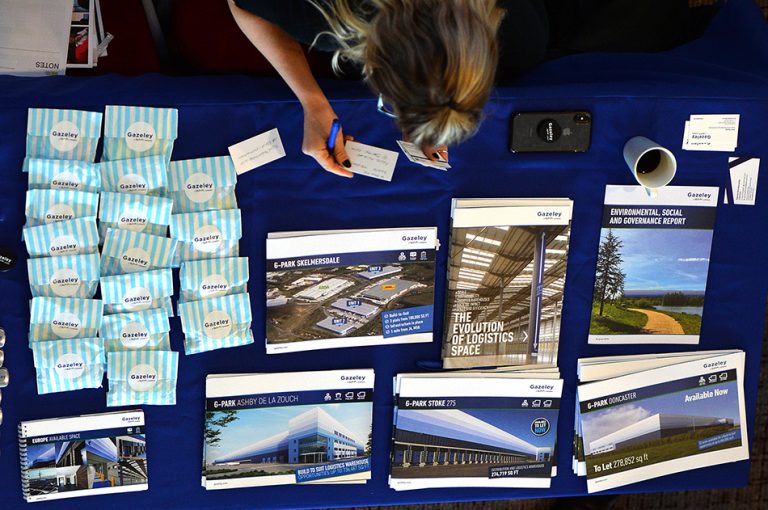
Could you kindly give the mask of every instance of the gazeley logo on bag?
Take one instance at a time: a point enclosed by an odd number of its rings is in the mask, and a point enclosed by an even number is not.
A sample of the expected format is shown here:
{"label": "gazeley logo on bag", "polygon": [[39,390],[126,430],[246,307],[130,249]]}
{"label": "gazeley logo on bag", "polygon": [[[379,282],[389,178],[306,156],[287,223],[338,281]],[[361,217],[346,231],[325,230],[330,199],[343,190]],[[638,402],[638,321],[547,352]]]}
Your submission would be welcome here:
{"label": "gazeley logo on bag", "polygon": [[51,322],[51,327],[54,334],[61,338],[74,338],[80,334],[82,327],[80,319],[76,315],[69,313],[57,313]]}
{"label": "gazeley logo on bag", "polygon": [[215,225],[206,225],[195,230],[193,238],[193,245],[196,250],[208,253],[211,253],[217,251],[223,242],[223,234]]}
{"label": "gazeley logo on bag", "polygon": [[208,201],[213,197],[215,184],[213,180],[209,175],[199,172],[191,175],[187,178],[184,187],[184,191],[188,199],[196,203],[202,203]]}
{"label": "gazeley logo on bag", "polygon": [[61,235],[54,238],[49,247],[49,253],[53,256],[77,254],[79,250],[79,244],[73,235]]}
{"label": "gazeley logo on bag", "polygon": [[61,121],[54,124],[49,134],[49,140],[52,146],[56,149],[63,152],[68,152],[75,148],[79,142],[80,138],[80,131],[76,125],[69,121]]}
{"label": "gazeley logo on bag", "polygon": [[120,333],[119,340],[124,347],[131,349],[138,349],[144,347],[149,342],[150,336],[148,329],[141,322],[131,322],[124,327]]}
{"label": "gazeley logo on bag", "polygon": [[67,204],[58,203],[52,206],[45,214],[45,223],[50,223],[74,219],[75,215],[73,208]]}
{"label": "gazeley logo on bag", "polygon": [[145,195],[148,190],[148,185],[146,181],[142,176],[135,174],[127,174],[120,177],[117,185],[119,192],[126,193],[140,194]]}
{"label": "gazeley logo on bag", "polygon": [[148,221],[146,212],[140,208],[129,208],[121,213],[118,222],[119,228],[134,231],[142,231],[146,228]]}
{"label": "gazeley logo on bag", "polygon": [[76,271],[70,268],[61,268],[54,272],[49,283],[54,294],[61,297],[69,297],[75,295],[79,290],[81,283],[81,279]]}
{"label": "gazeley logo on bag", "polygon": [[80,178],[75,174],[71,172],[65,171],[54,176],[50,183],[51,188],[65,190],[82,190],[84,186]]}
{"label": "gazeley logo on bag", "polygon": [[129,372],[128,381],[129,386],[135,391],[143,392],[151,389],[158,383],[158,375],[156,370],[153,366],[146,364],[140,364],[133,367]]}
{"label": "gazeley logo on bag", "polygon": [[120,266],[122,270],[129,273],[132,272],[137,272],[146,270],[149,266],[149,260],[150,256],[148,252],[142,248],[134,247],[135,248],[130,248],[124,252],[120,258]]}
{"label": "gazeley logo on bag", "polygon": [[209,313],[204,317],[203,326],[204,332],[206,336],[212,339],[220,339],[229,335],[232,329],[232,320],[229,314],[220,310],[216,310]]}
{"label": "gazeley logo on bag", "polygon": [[55,366],[55,370],[60,377],[68,379],[74,379],[79,377],[84,373],[85,367],[85,362],[79,354],[73,353],[69,353],[61,356],[57,359]]}
{"label": "gazeley logo on bag", "polygon": [[138,152],[144,152],[148,150],[155,144],[156,134],[154,127],[150,124],[142,121],[131,123],[124,135],[127,146],[132,150]]}
{"label": "gazeley logo on bag", "polygon": [[123,297],[122,303],[129,311],[139,311],[147,309],[151,306],[153,299],[149,290],[143,287],[135,287],[128,290]]}
{"label": "gazeley logo on bag", "polygon": [[229,289],[229,283],[221,274],[212,274],[203,279],[200,286],[200,295],[204,297],[216,297],[225,295]]}

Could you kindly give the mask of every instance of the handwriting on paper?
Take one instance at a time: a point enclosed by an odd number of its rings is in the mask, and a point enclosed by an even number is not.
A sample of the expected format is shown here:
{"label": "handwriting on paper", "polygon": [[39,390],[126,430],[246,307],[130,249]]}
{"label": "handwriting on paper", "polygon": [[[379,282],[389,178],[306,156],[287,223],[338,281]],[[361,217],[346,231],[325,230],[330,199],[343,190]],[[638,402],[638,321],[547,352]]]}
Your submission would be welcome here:
{"label": "handwriting on paper", "polygon": [[357,142],[349,141],[345,146],[348,155],[352,166],[349,170],[354,173],[368,176],[374,178],[387,181],[391,181],[399,154],[397,152],[379,148]]}
{"label": "handwriting on paper", "polygon": [[285,151],[277,128],[275,128],[233,145],[229,147],[229,152],[235,166],[236,172],[239,175],[264,165],[285,156]]}

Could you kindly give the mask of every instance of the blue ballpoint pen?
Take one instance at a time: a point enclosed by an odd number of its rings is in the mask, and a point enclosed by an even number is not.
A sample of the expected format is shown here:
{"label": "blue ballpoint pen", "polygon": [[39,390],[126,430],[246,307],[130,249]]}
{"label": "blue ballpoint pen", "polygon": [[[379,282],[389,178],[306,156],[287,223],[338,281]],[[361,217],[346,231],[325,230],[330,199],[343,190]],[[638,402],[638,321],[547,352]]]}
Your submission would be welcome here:
{"label": "blue ballpoint pen", "polygon": [[333,153],[335,147],[336,139],[338,134],[341,129],[341,124],[338,119],[334,119],[332,123],[330,134],[327,142],[327,146],[330,153]]}

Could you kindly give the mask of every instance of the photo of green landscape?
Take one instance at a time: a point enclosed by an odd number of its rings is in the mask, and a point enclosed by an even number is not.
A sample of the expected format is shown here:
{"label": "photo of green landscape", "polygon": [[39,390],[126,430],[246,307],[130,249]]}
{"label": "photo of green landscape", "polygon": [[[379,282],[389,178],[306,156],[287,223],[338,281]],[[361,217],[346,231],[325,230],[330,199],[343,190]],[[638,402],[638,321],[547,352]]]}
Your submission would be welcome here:
{"label": "photo of green landscape", "polygon": [[712,230],[630,229],[603,229],[599,249],[589,335],[699,335],[701,327],[712,234]]}

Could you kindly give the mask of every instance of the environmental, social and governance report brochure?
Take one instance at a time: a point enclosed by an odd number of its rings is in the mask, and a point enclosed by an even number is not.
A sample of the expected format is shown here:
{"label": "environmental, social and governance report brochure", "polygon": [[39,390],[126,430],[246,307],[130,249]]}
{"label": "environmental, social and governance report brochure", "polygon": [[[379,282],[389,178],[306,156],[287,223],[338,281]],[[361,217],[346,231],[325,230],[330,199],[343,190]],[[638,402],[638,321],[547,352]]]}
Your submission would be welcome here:
{"label": "environmental, social and governance report brochure", "polygon": [[273,485],[311,483],[364,483],[371,475],[372,408],[374,375],[373,370],[339,370],[335,371],[221,376],[208,376],[206,383],[205,438],[204,451],[203,484],[207,490]]}
{"label": "environmental, social and governance report brochure", "polygon": [[482,378],[404,378],[400,382],[397,400],[391,461],[390,486],[396,490],[412,490],[431,487],[524,487],[545,488],[550,486],[554,465],[560,397],[562,390],[562,380]]}
{"label": "environmental, social and governance report brochure", "polygon": [[655,191],[656,196],[650,196],[642,186],[610,186],[606,187],[604,209],[597,260],[589,336],[589,343],[605,344],[657,343],[680,344],[697,344],[699,339],[719,188],[666,186]]}
{"label": "environmental, social and governance report brochure", "polygon": [[580,409],[588,492],[597,492],[673,473],[714,465],[748,459],[749,455],[743,392],[744,353],[738,353],[688,362],[580,386],[578,393]]}
{"label": "environmental, social and governance report brochure", "polygon": [[425,342],[432,341],[434,309],[435,256],[438,244],[436,227],[305,233],[288,237],[272,233],[267,240],[267,275],[266,348],[268,354],[330,348]]}
{"label": "environmental, social and governance report brochure", "polygon": [[19,441],[23,491],[25,500],[31,502],[124,492],[148,490],[148,477],[147,454],[143,411],[138,410],[23,422],[19,423]]}
{"label": "environmental, social and governance report brochure", "polygon": [[[573,201],[566,199],[508,200],[511,205],[490,207],[454,207],[450,243],[445,328],[442,357],[445,368],[463,368],[507,365],[556,364],[565,283]],[[462,204],[463,200],[455,198],[454,203]]]}

